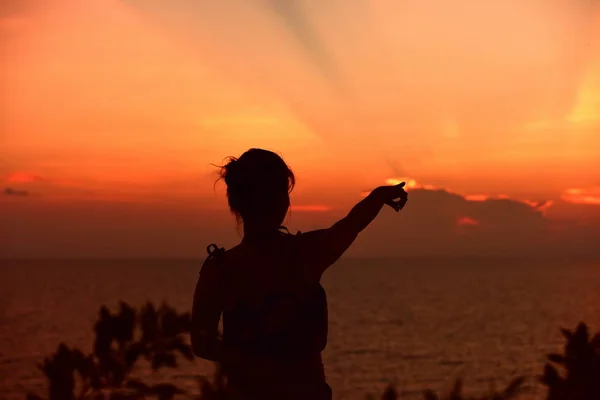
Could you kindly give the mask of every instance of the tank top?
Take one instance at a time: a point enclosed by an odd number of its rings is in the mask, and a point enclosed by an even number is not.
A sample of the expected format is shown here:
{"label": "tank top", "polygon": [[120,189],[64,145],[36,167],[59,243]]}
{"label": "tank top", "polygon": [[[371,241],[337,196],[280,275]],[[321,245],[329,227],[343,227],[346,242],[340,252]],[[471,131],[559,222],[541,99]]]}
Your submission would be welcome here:
{"label": "tank top", "polygon": [[[328,332],[328,319],[327,300],[325,290],[319,283],[302,285],[296,288],[284,290],[275,290],[267,293],[258,300],[248,301],[241,299],[223,311],[223,342],[225,346],[232,348],[241,354],[256,357],[279,358],[290,359],[320,354],[326,348]],[[226,250],[211,244],[207,249],[209,256],[219,260]],[[229,280],[236,279],[224,265],[219,265],[221,276],[226,287]],[[290,234],[285,227],[281,227],[290,240],[295,240],[294,235]],[[287,267],[294,269],[299,267],[291,260]],[[292,243],[292,252],[296,250]],[[294,257],[293,253],[288,255]]]}

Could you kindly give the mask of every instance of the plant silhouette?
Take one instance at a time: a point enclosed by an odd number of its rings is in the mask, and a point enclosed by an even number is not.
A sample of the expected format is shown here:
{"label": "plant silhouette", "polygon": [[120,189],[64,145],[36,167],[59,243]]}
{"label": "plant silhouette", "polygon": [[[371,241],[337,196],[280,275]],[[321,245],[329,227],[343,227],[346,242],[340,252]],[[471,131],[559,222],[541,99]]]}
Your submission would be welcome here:
{"label": "plant silhouette", "polygon": [[[171,383],[149,384],[132,376],[133,368],[141,361],[147,361],[153,370],[178,367],[179,357],[191,363],[194,359],[191,347],[187,342],[190,324],[190,314],[178,312],[167,304],[156,307],[151,303],[146,304],[138,310],[121,301],[118,313],[114,314],[105,306],[100,309],[98,320],[94,326],[95,338],[92,352],[86,355],[80,350],[60,343],[55,353],[45,359],[38,367],[44,372],[48,383],[47,398],[31,393],[27,395],[27,400],[134,400],[147,399],[170,400],[180,395],[193,400],[242,400],[226,388],[227,375],[225,370],[218,365],[214,376],[210,379],[198,377],[200,393],[193,395]],[[590,338],[588,326],[581,322],[574,331],[561,330],[566,339],[564,354],[549,354],[540,381],[547,387],[547,400],[585,400],[600,399],[600,331]],[[516,377],[503,390],[480,396],[468,396],[463,394],[463,380],[458,378],[448,393],[440,395],[428,389],[423,392],[423,400],[515,400],[522,392],[525,377]],[[394,400],[402,398],[396,388],[389,386],[380,397],[366,396],[367,400]],[[560,365],[565,372],[561,375],[554,365]]]}
{"label": "plant silhouette", "polygon": [[[170,383],[150,385],[131,377],[134,366],[142,358],[149,362],[154,371],[165,367],[176,368],[178,354],[189,361],[194,360],[191,348],[186,342],[190,318],[189,313],[180,314],[165,303],[157,309],[153,304],[149,303],[142,307],[139,312],[127,304],[121,301],[118,314],[113,314],[105,307],[101,308],[98,320],[95,325],[95,339],[92,353],[87,355],[80,350],[61,343],[55,353],[49,357],[39,366],[48,380],[48,400],[76,400],[85,399],[104,400],[123,400],[138,399],[153,396],[161,400],[172,399],[175,394],[183,394],[183,390]],[[28,394],[27,400],[37,400],[43,398],[34,394]]]}
{"label": "plant silhouette", "polygon": [[[516,399],[522,392],[523,384],[526,378],[522,377],[517,377],[510,382],[505,389],[499,392],[495,392],[481,396],[465,396],[462,392],[463,386],[463,382],[462,378],[456,379],[452,388],[447,394],[441,396],[431,390],[425,390],[423,393],[424,400],[509,400]],[[401,398],[396,388],[389,386],[383,393],[380,399],[383,400],[396,400]],[[370,395],[372,396],[367,396],[367,400],[376,400],[376,396]]]}
{"label": "plant silhouette", "polygon": [[[566,339],[563,354],[549,354],[547,357],[550,362],[545,365],[544,372],[540,379],[543,384],[547,386],[548,391],[547,400],[577,400],[600,399],[600,331],[591,338],[586,324],[581,322],[573,332],[566,329],[560,329]],[[562,376],[553,364],[560,365],[565,372]]]}
{"label": "plant silhouette", "polygon": [[446,395],[441,397],[429,389],[424,392],[424,396],[425,400],[509,400],[517,398],[522,393],[522,386],[525,380],[525,377],[516,377],[509,383],[505,389],[499,392],[496,392],[481,396],[466,396],[462,394],[463,384],[463,380],[460,378],[456,380],[450,392]]}

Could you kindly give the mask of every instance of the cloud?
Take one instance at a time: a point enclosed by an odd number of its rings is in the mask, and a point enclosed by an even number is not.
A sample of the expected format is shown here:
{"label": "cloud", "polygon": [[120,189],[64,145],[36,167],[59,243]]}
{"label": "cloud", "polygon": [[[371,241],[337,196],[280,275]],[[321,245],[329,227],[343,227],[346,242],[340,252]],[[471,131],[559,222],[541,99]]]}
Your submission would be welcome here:
{"label": "cloud", "polygon": [[[502,194],[495,195],[479,194],[475,194],[471,193],[467,194],[463,194],[455,192],[447,188],[442,188],[429,184],[423,184],[412,178],[404,177],[397,178],[389,178],[384,182],[388,185],[396,185],[405,182],[405,189],[422,189],[434,191],[441,190],[450,193],[459,195],[469,202],[482,202],[494,200],[511,200],[528,206],[537,211],[541,212],[545,211],[555,203],[551,200],[535,201],[527,199],[511,199],[508,195]],[[362,191],[363,196],[365,196],[371,191]]]}
{"label": "cloud", "polygon": [[395,184],[405,181],[410,200],[404,210],[398,214],[385,208],[377,219],[366,229],[350,252],[355,255],[418,256],[505,256],[513,257],[534,256],[600,257],[600,249],[597,245],[597,239],[600,235],[600,204],[593,202],[596,191],[569,190],[570,201],[536,201],[512,199],[505,195],[491,196],[480,194],[459,194],[449,190],[421,184],[412,179],[404,178],[389,178],[386,183]]}
{"label": "cloud", "polygon": [[589,225],[585,228],[572,224],[564,224],[561,231],[556,231],[554,221],[545,217],[544,213],[525,203],[509,199],[489,199],[481,201],[470,201],[459,195],[440,190],[417,189],[410,192],[408,204],[400,214],[386,209],[361,236],[353,253],[362,255],[417,256],[539,256],[560,255],[569,256],[600,255],[595,234],[600,234],[600,224]]}
{"label": "cloud", "polygon": [[[460,256],[600,257],[600,249],[597,245],[600,234],[600,206],[558,202],[555,207],[567,207],[570,215],[579,218],[596,214],[596,219],[591,218],[566,220],[551,218],[528,204],[508,198],[496,198],[479,201],[467,201],[464,196],[441,189],[409,188],[409,201],[404,210],[397,213],[385,206],[376,220],[361,233],[346,255],[371,257],[388,256],[435,257]],[[0,243],[8,243],[7,255],[65,256],[204,257],[203,247],[197,244],[216,242],[228,248],[239,242],[234,220],[224,205],[216,201],[208,204],[166,202],[78,201],[62,201],[54,202],[39,198],[39,201],[7,201],[0,208],[0,219],[5,220],[10,228],[0,231]],[[291,232],[312,230],[330,226],[350,210],[329,210],[318,203],[305,202],[293,208],[287,225]]]}
{"label": "cloud", "polygon": [[585,204],[600,205],[600,187],[594,187],[592,188],[583,189],[581,188],[572,188],[568,189],[561,195],[561,199],[565,201],[570,203],[581,204]]}
{"label": "cloud", "polygon": [[471,201],[485,201],[489,199],[490,198],[486,195],[476,194],[472,195],[466,195],[465,198],[466,200]]}
{"label": "cloud", "polygon": [[56,0],[49,2],[42,0],[2,0],[0,3],[0,30],[9,31],[18,31],[18,30],[34,26],[37,21],[37,17],[42,13],[57,6],[59,2],[64,1],[65,0]]}
{"label": "cloud", "polygon": [[0,4],[0,16],[4,17],[26,15],[30,13],[35,7],[42,2],[38,0],[3,0]]}
{"label": "cloud", "polygon": [[5,180],[9,183],[20,183],[41,182],[46,180],[41,176],[26,172],[16,172],[9,175]]}
{"label": "cloud", "polygon": [[477,226],[480,224],[479,221],[469,217],[459,217],[457,220],[457,225],[460,226]]}
{"label": "cloud", "polygon": [[4,189],[3,194],[6,196],[12,196],[25,197],[30,195],[31,193],[27,190],[16,189],[8,187]]}
{"label": "cloud", "polygon": [[302,204],[296,205],[292,204],[291,209],[292,212],[325,212],[330,211],[333,209],[330,207],[325,205],[317,204]]}

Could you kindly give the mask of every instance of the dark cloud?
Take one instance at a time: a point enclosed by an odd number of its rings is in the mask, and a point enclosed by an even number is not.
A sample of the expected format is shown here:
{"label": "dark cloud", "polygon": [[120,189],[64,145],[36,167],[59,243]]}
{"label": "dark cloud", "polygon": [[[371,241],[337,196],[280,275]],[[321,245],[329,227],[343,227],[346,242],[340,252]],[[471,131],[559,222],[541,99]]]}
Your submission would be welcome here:
{"label": "dark cloud", "polygon": [[32,22],[32,18],[35,18],[52,7],[54,3],[41,0],[0,0],[0,29],[2,29],[2,35],[0,35],[0,40],[4,41],[8,39],[12,30],[17,29]]}
{"label": "dark cloud", "polygon": [[29,13],[34,7],[36,5],[40,3],[40,1],[32,0],[2,0],[0,3],[0,17],[7,17],[22,16]]}
{"label": "dark cloud", "polygon": [[6,196],[16,196],[25,197],[30,195],[31,194],[28,190],[24,190],[11,188],[10,187],[4,189],[3,194]]}
{"label": "dark cloud", "polygon": [[15,257],[181,257],[205,258],[205,247],[211,243],[217,243],[230,248],[239,238],[236,233],[235,221],[227,209],[218,210],[204,209],[196,205],[184,204],[140,203],[109,201],[61,201],[57,202],[43,201],[12,201],[0,205],[0,220],[4,229],[0,229],[0,256]]}
{"label": "dark cloud", "polygon": [[[586,219],[587,225],[575,221],[558,223],[528,205],[509,199],[498,199],[476,202],[442,190],[419,190],[410,190],[408,206],[399,214],[386,207],[379,216],[359,237],[348,253],[348,256],[399,256],[422,257],[467,256],[490,257],[600,257],[600,219]],[[0,218],[9,229],[0,230],[0,241],[11,255],[65,256],[144,257],[203,257],[205,245],[216,242],[228,248],[241,240],[236,232],[235,221],[224,205],[217,210],[194,204],[100,202],[96,201],[48,202],[50,201],[5,202],[0,208]],[[294,212],[286,223],[291,231],[306,231],[330,226],[346,214],[349,208],[323,212],[303,213]],[[570,204],[572,210],[587,209],[592,206]]]}
{"label": "dark cloud", "polygon": [[[409,192],[409,202],[405,209],[399,214],[387,209],[383,210],[381,215],[360,237],[352,253],[359,255],[416,256],[504,256],[511,257],[534,256],[600,256],[600,248],[597,244],[600,231],[600,224],[594,223],[583,226],[572,224],[557,225],[554,221],[546,217],[541,211],[521,202],[509,199],[491,199],[484,201],[468,201],[464,197],[441,190],[431,190],[417,189]],[[477,224],[460,224],[461,219],[474,220]]]}

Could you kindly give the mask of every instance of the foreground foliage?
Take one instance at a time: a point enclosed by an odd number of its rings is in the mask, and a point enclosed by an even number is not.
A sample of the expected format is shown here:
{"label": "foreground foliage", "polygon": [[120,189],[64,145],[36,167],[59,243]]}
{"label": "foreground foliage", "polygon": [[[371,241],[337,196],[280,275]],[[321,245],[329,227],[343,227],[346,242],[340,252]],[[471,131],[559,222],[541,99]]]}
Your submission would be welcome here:
{"label": "foreground foliage", "polygon": [[[149,384],[134,377],[135,368],[142,362],[148,362],[154,372],[166,368],[177,368],[181,359],[193,363],[194,357],[187,340],[190,322],[190,313],[180,313],[166,304],[156,307],[149,302],[138,310],[121,301],[118,313],[112,314],[106,307],[102,307],[95,325],[95,339],[92,352],[88,354],[61,342],[56,352],[44,360],[39,366],[46,376],[48,384],[47,400],[134,400],[147,399],[170,400],[180,396],[187,399],[204,400],[235,400],[226,392],[226,376],[219,368],[211,381],[199,378],[200,394],[193,396],[172,383]],[[542,375],[538,379],[547,387],[547,400],[585,400],[600,399],[600,332],[591,337],[585,324],[581,322],[573,332],[562,328],[566,341],[563,354],[550,354]],[[502,391],[476,397],[463,395],[463,381],[459,378],[447,394],[441,395],[426,389],[423,394],[424,400],[508,400],[517,398],[522,392],[525,377],[517,377]],[[401,398],[395,388],[389,387],[381,396],[381,400],[395,400]],[[29,393],[26,400],[45,400],[41,396]],[[561,375],[557,367],[563,370]]]}
{"label": "foreground foliage", "polygon": [[[545,365],[544,372],[540,380],[548,389],[547,400],[585,400],[600,399],[600,331],[591,338],[587,326],[581,322],[573,332],[566,329],[561,330],[566,339],[563,354],[551,354],[546,357],[550,362]],[[563,371],[562,376],[554,365],[559,366]]]}
{"label": "foreground foliage", "polygon": [[[71,348],[61,342],[56,352],[39,365],[48,380],[48,400],[104,399],[119,400],[139,399],[153,396],[161,400],[171,399],[176,394],[184,394],[183,390],[170,383],[149,385],[131,376],[137,362],[146,360],[155,371],[165,367],[176,368],[178,355],[192,362],[194,358],[190,347],[186,342],[189,329],[190,314],[186,313],[180,314],[166,304],[158,308],[148,302],[139,312],[125,303],[120,303],[119,313],[113,314],[105,307],[101,308],[99,318],[95,326],[95,340],[92,353],[87,355],[77,348]],[[43,398],[30,393],[27,400],[37,400]]]}

